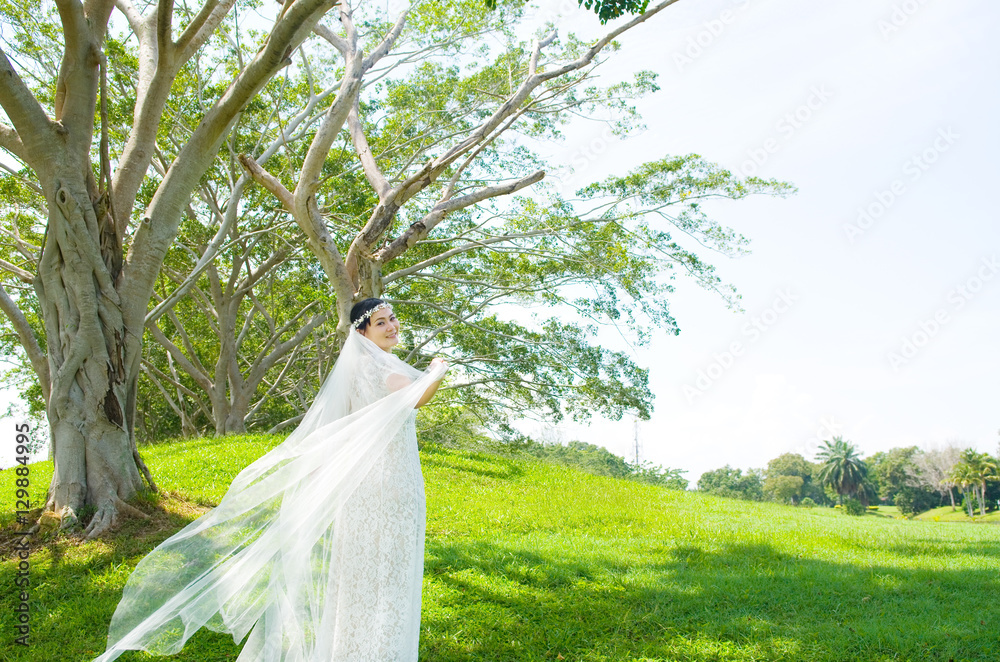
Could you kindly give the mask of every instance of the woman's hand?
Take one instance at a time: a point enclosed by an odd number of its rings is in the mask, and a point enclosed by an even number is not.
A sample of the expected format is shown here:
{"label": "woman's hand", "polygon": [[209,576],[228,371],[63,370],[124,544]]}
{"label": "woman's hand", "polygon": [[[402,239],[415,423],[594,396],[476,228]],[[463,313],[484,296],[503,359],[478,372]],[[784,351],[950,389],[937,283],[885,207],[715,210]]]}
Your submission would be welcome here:
{"label": "woman's hand", "polygon": [[[416,405],[416,409],[428,403],[437,391],[444,373],[442,372],[441,378],[430,385]],[[439,366],[445,369],[449,366],[443,358],[438,357],[433,359],[429,367],[431,369]]]}

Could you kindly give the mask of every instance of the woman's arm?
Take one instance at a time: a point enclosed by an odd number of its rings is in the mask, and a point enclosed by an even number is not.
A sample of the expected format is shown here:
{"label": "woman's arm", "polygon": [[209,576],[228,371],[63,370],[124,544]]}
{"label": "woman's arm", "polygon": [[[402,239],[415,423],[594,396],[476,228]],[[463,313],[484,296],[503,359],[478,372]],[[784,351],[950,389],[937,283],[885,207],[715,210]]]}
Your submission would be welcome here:
{"label": "woman's arm", "polygon": [[[397,374],[392,374],[387,378],[386,383],[391,392],[397,391],[410,385],[412,381],[403,375]],[[439,387],[440,379],[430,385],[425,391],[415,406],[415,408],[419,408],[426,404],[432,399]],[[440,358],[436,358],[432,360],[432,365],[437,363],[444,364],[444,360]]]}

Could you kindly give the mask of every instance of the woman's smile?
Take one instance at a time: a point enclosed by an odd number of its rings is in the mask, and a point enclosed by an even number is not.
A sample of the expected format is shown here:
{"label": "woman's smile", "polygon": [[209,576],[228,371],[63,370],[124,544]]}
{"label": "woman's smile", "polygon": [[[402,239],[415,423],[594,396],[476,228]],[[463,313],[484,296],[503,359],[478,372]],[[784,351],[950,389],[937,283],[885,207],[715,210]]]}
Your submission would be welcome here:
{"label": "woman's smile", "polygon": [[399,342],[398,335],[400,324],[390,307],[386,307],[377,311],[370,317],[369,322],[363,331],[363,335],[387,352]]}

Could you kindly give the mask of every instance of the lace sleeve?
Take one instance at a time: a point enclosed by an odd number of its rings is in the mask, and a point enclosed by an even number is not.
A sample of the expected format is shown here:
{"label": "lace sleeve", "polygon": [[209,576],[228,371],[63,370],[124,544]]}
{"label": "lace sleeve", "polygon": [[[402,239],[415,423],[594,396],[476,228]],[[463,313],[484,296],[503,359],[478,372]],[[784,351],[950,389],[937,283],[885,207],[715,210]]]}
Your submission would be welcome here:
{"label": "lace sleeve", "polygon": [[350,411],[355,412],[391,394],[386,382],[386,373],[376,370],[374,365],[366,365],[356,374],[352,383],[350,397]]}

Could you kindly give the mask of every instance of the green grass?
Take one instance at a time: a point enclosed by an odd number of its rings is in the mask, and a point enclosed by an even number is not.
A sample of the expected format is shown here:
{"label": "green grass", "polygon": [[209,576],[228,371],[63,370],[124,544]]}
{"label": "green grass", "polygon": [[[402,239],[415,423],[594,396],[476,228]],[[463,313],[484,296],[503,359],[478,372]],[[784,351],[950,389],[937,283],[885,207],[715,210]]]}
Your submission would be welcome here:
{"label": "green grass", "polygon": [[914,519],[923,521],[944,522],[961,522],[968,523],[973,522],[998,524],[1000,521],[1000,511],[987,512],[985,516],[980,516],[977,508],[975,512],[975,517],[970,519],[965,509],[960,506],[955,510],[949,505],[927,511],[915,517]]}
{"label": "green grass", "polygon": [[[421,452],[429,500],[421,642],[421,661],[496,660],[650,661],[655,660],[995,660],[1000,643],[1000,527],[897,520],[889,517],[852,517],[824,508],[805,509],[722,499],[596,476],[526,458],[432,448]],[[171,497],[162,499],[152,523],[130,522],[115,536],[88,544],[54,536],[31,555],[32,648],[12,646],[13,561],[3,563],[0,598],[0,658],[7,660],[88,660],[103,650],[106,628],[130,570],[148,550],[199,512],[179,496],[207,505],[218,501],[234,474],[281,439],[244,437],[163,444],[142,449],[154,475]],[[124,655],[121,660],[162,659],[207,662],[235,659],[240,649],[226,636],[202,630],[173,658]],[[12,473],[0,473],[0,498],[13,509]],[[33,466],[32,482],[47,483],[45,463]]]}

